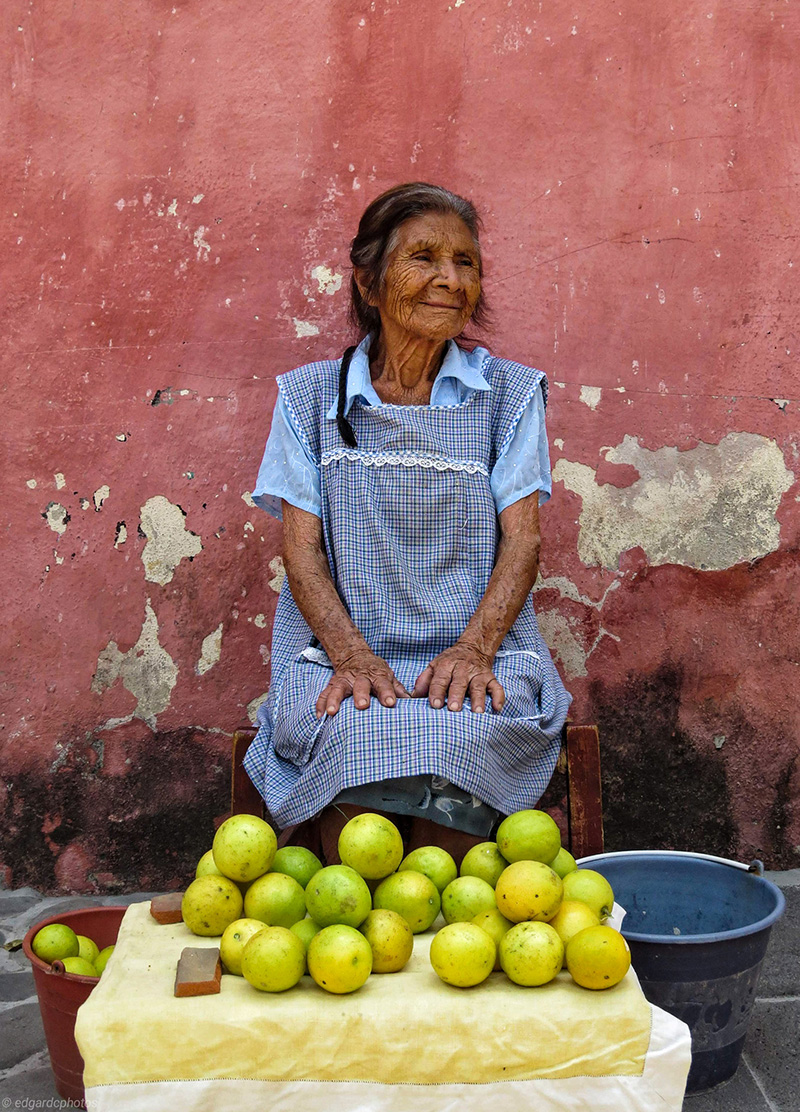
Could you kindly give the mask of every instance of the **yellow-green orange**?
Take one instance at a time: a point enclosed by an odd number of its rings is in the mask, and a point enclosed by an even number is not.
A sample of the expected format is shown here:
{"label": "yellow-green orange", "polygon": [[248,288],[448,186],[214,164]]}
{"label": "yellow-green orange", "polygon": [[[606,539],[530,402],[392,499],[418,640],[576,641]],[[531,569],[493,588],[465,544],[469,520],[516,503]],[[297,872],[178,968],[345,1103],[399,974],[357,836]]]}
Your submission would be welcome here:
{"label": "yellow-green orange", "polygon": [[511,863],[521,860],[531,860],[549,863],[558,853],[561,846],[560,830],[554,820],[545,812],[534,809],[518,811],[504,819],[497,830],[496,839],[500,853]]}
{"label": "yellow-green orange", "polygon": [[238,886],[230,879],[224,876],[206,875],[191,882],[183,896],[181,909],[184,923],[191,932],[199,936],[220,936],[229,924],[242,916],[243,898]]}
{"label": "yellow-green orange", "polygon": [[250,918],[240,918],[228,925],[223,932],[220,943],[220,957],[227,972],[238,976],[242,976],[242,958],[244,947],[251,938],[260,931],[265,929],[265,923],[259,920]]}
{"label": "yellow-green orange", "polygon": [[413,933],[405,918],[396,911],[381,908],[371,911],[359,928],[369,943],[372,950],[373,958],[372,972],[377,973],[391,973],[399,971],[406,965],[413,951]]}
{"label": "yellow-green orange", "polygon": [[543,985],[552,980],[561,971],[564,955],[564,946],[556,930],[547,922],[519,922],[506,933],[500,943],[500,958],[502,969],[514,983],[527,987]]}
{"label": "yellow-green orange", "polygon": [[297,935],[303,943],[306,951],[311,940],[321,929],[319,925],[311,918],[304,918],[291,926],[290,930]]}
{"label": "yellow-green orange", "polygon": [[214,863],[223,875],[237,882],[249,882],[264,874],[270,867],[277,849],[277,839],[274,831],[268,823],[254,815],[237,814],[223,822],[216,832],[213,842],[212,849]]}
{"label": "yellow-green orange", "polygon": [[470,848],[463,858],[460,869],[460,876],[475,876],[486,881],[494,888],[500,875],[509,863],[501,854],[495,841],[487,841]]}
{"label": "yellow-green orange", "polygon": [[201,857],[197,863],[195,877],[199,877],[207,875],[223,875],[215,863],[213,854],[213,850],[207,850]]}
{"label": "yellow-green orange", "polygon": [[243,977],[258,990],[266,992],[283,992],[297,984],[305,971],[305,949],[300,939],[289,929],[277,926],[269,926],[254,934],[245,945],[242,954],[241,969]]}
{"label": "yellow-green orange", "polygon": [[474,924],[479,926],[490,935],[498,948],[494,967],[495,971],[500,969],[499,948],[500,941],[508,930],[513,926],[512,922],[504,917],[497,907],[476,914],[472,920]]}
{"label": "yellow-green orange", "polygon": [[441,899],[435,884],[426,876],[411,870],[397,872],[383,880],[374,892],[373,899],[373,908],[393,910],[402,916],[414,934],[428,930],[438,915],[441,907]]}
{"label": "yellow-green orange", "polygon": [[269,872],[258,878],[250,884],[244,897],[244,915],[248,918],[257,919],[268,925],[281,926],[288,928],[306,916],[306,910],[304,889],[291,877],[282,873]]}
{"label": "yellow-green orange", "polygon": [[101,975],[105,970],[107,963],[115,948],[116,947],[112,944],[101,950],[94,964],[98,974]]}
{"label": "yellow-green orange", "polygon": [[442,913],[447,923],[469,922],[480,912],[497,906],[494,890],[490,884],[478,877],[462,876],[451,882],[442,894]]}
{"label": "yellow-green orange", "polygon": [[338,923],[358,928],[372,908],[372,897],[365,880],[349,866],[334,865],[323,868],[314,875],[305,890],[306,905],[309,915],[321,928]]}
{"label": "yellow-green orange", "polygon": [[373,880],[384,878],[396,870],[403,857],[403,844],[400,832],[394,822],[381,815],[367,812],[358,815],[348,821],[341,831],[338,842],[338,851],[342,863],[351,867],[363,878]]}
{"label": "yellow-green orange", "polygon": [[564,877],[564,899],[579,900],[585,903],[596,912],[601,921],[610,915],[614,905],[614,894],[611,885],[599,872],[589,869],[578,869]]}
{"label": "yellow-green orange", "polygon": [[600,990],[612,987],[620,982],[627,973],[631,963],[631,956],[627,942],[619,932],[608,926],[600,925],[587,928],[574,935],[566,945],[566,966],[573,980],[584,988]]}
{"label": "yellow-green orange", "polygon": [[541,862],[530,860],[521,860],[509,865],[498,880],[495,892],[498,907],[505,917],[517,923],[528,920],[547,921],[557,912],[563,896],[563,882],[551,868]]}
{"label": "yellow-green orange", "polygon": [[34,937],[32,943],[32,949],[35,955],[45,962],[50,963],[56,960],[63,960],[68,957],[74,957],[78,956],[80,948],[78,937],[72,928],[66,924],[52,923],[41,928]]}
{"label": "yellow-green orange", "polygon": [[288,875],[298,882],[304,889],[312,878],[323,866],[319,858],[307,848],[299,846],[286,846],[277,850],[271,865],[271,871]]}
{"label": "yellow-green orange", "polygon": [[307,953],[308,971],[315,982],[327,991],[336,994],[347,994],[360,988],[367,980],[372,969],[373,959],[371,947],[365,936],[354,928],[343,924],[335,924],[322,929],[310,942]]}
{"label": "yellow-green orange", "polygon": [[78,956],[71,956],[63,959],[63,964],[66,972],[71,974],[97,978],[99,975],[94,965],[87,960]]}
{"label": "yellow-green orange", "polygon": [[410,852],[401,863],[398,871],[410,870],[419,872],[426,876],[435,884],[440,895],[444,890],[458,875],[458,869],[452,855],[441,847],[433,845],[420,847]]}
{"label": "yellow-green orange", "polygon": [[550,925],[554,927],[565,945],[576,934],[587,927],[599,925],[600,920],[596,913],[585,903],[575,900],[563,900],[557,912],[549,921]]}
{"label": "yellow-green orange", "polygon": [[86,936],[78,934],[77,936],[79,944],[79,952],[78,956],[86,960],[94,966],[99,954],[99,949],[97,945],[93,940]]}
{"label": "yellow-green orange", "polygon": [[438,931],[431,942],[430,953],[431,965],[437,974],[445,983],[462,988],[472,987],[485,981],[494,968],[496,956],[496,946],[490,935],[475,923],[459,921],[449,924]]}
{"label": "yellow-green orange", "polygon": [[569,873],[577,870],[577,864],[574,857],[569,851],[562,847],[554,859],[549,862],[550,867],[563,879]]}

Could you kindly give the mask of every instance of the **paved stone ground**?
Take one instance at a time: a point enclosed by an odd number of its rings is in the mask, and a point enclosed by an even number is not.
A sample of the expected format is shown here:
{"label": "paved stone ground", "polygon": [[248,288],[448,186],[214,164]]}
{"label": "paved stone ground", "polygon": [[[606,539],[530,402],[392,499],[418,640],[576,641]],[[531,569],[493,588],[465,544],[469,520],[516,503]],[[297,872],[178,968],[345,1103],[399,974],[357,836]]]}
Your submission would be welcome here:
{"label": "paved stone ground", "polygon": [[[766,875],[783,889],[787,903],[786,916],[773,928],[740,1068],[733,1079],[716,1090],[685,1098],[684,1112],[797,1112],[800,1108],[800,906],[800,869]],[[22,951],[12,952],[0,950],[0,1105],[3,1109],[47,1107],[60,1107],[50,1067],[32,974]],[[61,912],[101,904],[126,904],[149,898],[150,893],[105,897],[43,897],[31,888],[0,892],[0,941],[22,938],[32,924]]]}

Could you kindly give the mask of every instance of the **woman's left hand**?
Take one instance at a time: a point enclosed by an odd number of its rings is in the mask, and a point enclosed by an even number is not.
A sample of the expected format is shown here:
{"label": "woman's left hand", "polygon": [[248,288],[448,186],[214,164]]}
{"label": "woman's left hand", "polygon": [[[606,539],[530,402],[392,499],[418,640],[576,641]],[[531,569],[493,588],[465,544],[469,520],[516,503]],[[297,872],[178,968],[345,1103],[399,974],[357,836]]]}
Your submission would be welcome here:
{"label": "woman's left hand", "polygon": [[441,708],[446,704],[450,711],[461,711],[465,697],[468,692],[473,713],[485,712],[487,695],[491,698],[494,709],[500,711],[505,700],[505,694],[502,686],[492,671],[492,658],[473,645],[460,641],[437,656],[417,678],[411,697],[427,697],[432,708]]}

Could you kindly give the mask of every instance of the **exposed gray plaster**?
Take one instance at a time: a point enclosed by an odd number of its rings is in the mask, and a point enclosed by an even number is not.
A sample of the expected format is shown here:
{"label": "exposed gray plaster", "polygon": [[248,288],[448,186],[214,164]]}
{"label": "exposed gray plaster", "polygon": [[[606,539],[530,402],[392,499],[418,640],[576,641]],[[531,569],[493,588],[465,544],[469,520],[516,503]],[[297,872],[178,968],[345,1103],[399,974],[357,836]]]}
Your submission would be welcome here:
{"label": "exposed gray plaster", "polygon": [[186,529],[184,511],[178,506],[171,503],[164,496],[156,496],[149,499],[141,508],[141,528],[147,538],[142,554],[142,559],[145,569],[145,579],[163,586],[172,580],[175,569],[183,558],[195,557],[203,548],[200,537]]}
{"label": "exposed gray plaster", "polygon": [[283,560],[280,555],[270,560],[268,567],[274,576],[268,582],[271,589],[276,593],[280,593],[286,574]]}
{"label": "exposed gray plaster", "polygon": [[99,654],[97,668],[91,687],[93,693],[100,694],[121,678],[124,686],[137,700],[134,716],[142,719],[154,730],[157,716],[167,708],[178,677],[178,667],[158,640],[159,627],[149,597],[146,602],[145,617],[138,641],[128,652],[122,654],[115,641],[110,641],[104,650]]}
{"label": "exposed gray plaster", "polygon": [[51,502],[47,506],[43,514],[42,514],[51,530],[60,536],[65,533],[70,517],[65,507],[59,503]]}
{"label": "exposed gray plaster", "polygon": [[265,693],[256,697],[248,703],[246,710],[250,722],[255,725],[259,708],[267,700],[268,692]]}
{"label": "exposed gray plaster", "polygon": [[196,666],[196,671],[198,675],[203,675],[219,662],[221,651],[223,625],[222,621],[218,627],[205,637],[202,643],[201,655]]}
{"label": "exposed gray plaster", "polygon": [[651,451],[641,446],[636,438],[626,435],[621,444],[606,451],[608,462],[633,465],[642,477],[627,488],[618,488],[610,484],[597,485],[594,469],[584,464],[563,459],[557,460],[552,477],[582,497],[578,553],[586,566],[616,567],[622,552],[640,545],[651,564],[677,564],[708,570],[721,570],[765,555],[779,548],[780,528],[776,515],[780,499],[794,481],[776,441],[756,434],[739,432],[727,435],[716,445],[702,444],[685,452],[670,446]]}

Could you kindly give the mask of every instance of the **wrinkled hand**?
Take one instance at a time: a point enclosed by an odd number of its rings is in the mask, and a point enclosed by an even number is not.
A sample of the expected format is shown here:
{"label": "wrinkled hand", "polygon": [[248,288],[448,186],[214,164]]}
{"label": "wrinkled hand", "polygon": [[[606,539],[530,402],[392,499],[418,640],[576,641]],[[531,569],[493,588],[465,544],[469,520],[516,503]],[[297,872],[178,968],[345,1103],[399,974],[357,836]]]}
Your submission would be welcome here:
{"label": "wrinkled hand", "polygon": [[398,698],[408,698],[409,694],[397,678],[385,660],[366,649],[353,655],[337,667],[333,677],[319,696],[316,705],[316,714],[319,719],[324,714],[335,715],[345,697],[352,696],[357,709],[365,710],[369,707],[372,693],[376,695],[382,705],[386,707],[394,706]]}
{"label": "wrinkled hand", "polygon": [[492,659],[473,646],[457,642],[455,645],[438,655],[417,678],[411,697],[427,697],[432,708],[441,708],[446,704],[450,711],[461,711],[466,693],[469,693],[472,711],[478,713],[485,712],[487,693],[496,712],[501,710],[505,700],[504,689],[492,672]]}

